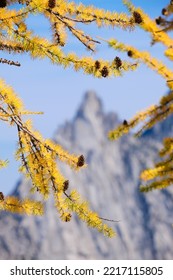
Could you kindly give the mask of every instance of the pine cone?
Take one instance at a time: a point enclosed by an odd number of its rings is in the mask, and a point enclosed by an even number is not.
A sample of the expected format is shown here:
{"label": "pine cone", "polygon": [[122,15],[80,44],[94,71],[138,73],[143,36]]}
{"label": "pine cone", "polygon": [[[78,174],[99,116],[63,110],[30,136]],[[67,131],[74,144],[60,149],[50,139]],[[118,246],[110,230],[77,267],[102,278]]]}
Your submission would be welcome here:
{"label": "pine cone", "polygon": [[97,59],[95,62],[95,66],[96,70],[100,69],[101,65],[99,61]]}
{"label": "pine cone", "polygon": [[83,155],[79,156],[77,164],[77,167],[82,167],[85,163],[85,159]]}
{"label": "pine cone", "polygon": [[128,56],[131,57],[133,56],[133,53],[130,49],[127,53]]}
{"label": "pine cone", "polygon": [[63,190],[64,192],[68,189],[69,185],[69,180],[65,180],[67,181],[64,181],[63,186]]}
{"label": "pine cone", "polygon": [[4,199],[4,195],[1,191],[0,193],[0,201],[3,201]]}
{"label": "pine cone", "polygon": [[122,62],[120,58],[116,56],[114,60],[114,62],[116,66],[116,68],[120,68],[122,66]]}
{"label": "pine cone", "polygon": [[134,16],[135,23],[139,24],[143,22],[141,21],[143,21],[141,16],[138,12],[134,11],[133,14],[133,18]]}
{"label": "pine cone", "polygon": [[49,8],[52,9],[56,6],[56,0],[49,0],[48,3]]}
{"label": "pine cone", "polygon": [[101,75],[104,77],[107,77],[109,73],[108,68],[105,66],[104,66],[101,71]]}
{"label": "pine cone", "polygon": [[0,0],[0,8],[2,8],[6,7],[6,3],[7,5],[6,0]]}

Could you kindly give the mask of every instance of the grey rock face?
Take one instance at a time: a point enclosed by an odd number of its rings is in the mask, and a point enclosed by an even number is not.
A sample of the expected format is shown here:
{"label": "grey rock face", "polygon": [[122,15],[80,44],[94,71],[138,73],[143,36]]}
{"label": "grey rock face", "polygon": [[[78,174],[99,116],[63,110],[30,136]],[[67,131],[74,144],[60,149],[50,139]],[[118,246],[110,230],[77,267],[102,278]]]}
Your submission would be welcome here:
{"label": "grey rock face", "polygon": [[[173,241],[172,213],[173,209],[173,188],[146,194],[139,193],[139,174],[146,166],[150,168],[157,157],[157,151],[161,145],[159,141],[148,136],[140,139],[134,139],[131,135],[114,142],[107,141],[107,132],[112,129],[120,122],[116,114],[104,112],[101,102],[93,92],[88,92],[85,97],[76,115],[73,120],[60,127],[54,136],[54,140],[73,153],[79,153],[84,155],[88,164],[87,168],[76,173],[65,165],[61,165],[61,171],[70,181],[71,188],[76,188],[90,203],[92,209],[98,212],[101,217],[118,220],[119,222],[111,224],[117,233],[116,238],[109,239],[89,228],[74,216],[70,223],[61,222],[54,207],[52,197],[46,203],[46,214],[42,217],[31,217],[14,215],[7,213],[0,213],[0,259],[7,259],[173,259],[173,249],[171,245]],[[18,184],[14,192],[20,197],[25,196],[30,187],[30,182],[23,179]]]}

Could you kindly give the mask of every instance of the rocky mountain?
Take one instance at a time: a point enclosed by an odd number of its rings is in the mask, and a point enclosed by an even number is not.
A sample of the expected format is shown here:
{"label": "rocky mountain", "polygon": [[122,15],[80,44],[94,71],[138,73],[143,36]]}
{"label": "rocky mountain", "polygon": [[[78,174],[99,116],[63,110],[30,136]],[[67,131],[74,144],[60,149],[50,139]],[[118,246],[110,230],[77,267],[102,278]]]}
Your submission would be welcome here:
{"label": "rocky mountain", "polygon": [[[118,220],[119,222],[111,224],[117,232],[117,236],[111,240],[94,230],[89,228],[75,216],[69,224],[61,222],[55,209],[54,209],[52,197],[46,202],[46,214],[42,217],[31,217],[15,215],[8,213],[0,213],[0,259],[173,259],[173,253],[173,229],[172,225],[173,221],[173,188],[145,194],[139,193],[139,174],[146,166],[151,167],[156,159],[158,150],[161,145],[161,135],[156,138],[156,130],[161,134],[169,132],[169,124],[165,123],[165,129],[159,129],[160,124],[146,136],[135,140],[131,134],[115,142],[107,141],[107,132],[116,126],[120,121],[115,113],[105,113],[100,99],[92,92],[88,92],[85,97],[73,120],[66,123],[59,128],[54,136],[54,140],[70,151],[85,155],[88,166],[77,174],[65,165],[61,165],[61,170],[70,181],[71,187],[77,188],[82,195],[90,202],[92,209],[98,212],[101,217]],[[26,195],[31,183],[23,178],[17,185],[14,191],[15,195],[22,197]]]}

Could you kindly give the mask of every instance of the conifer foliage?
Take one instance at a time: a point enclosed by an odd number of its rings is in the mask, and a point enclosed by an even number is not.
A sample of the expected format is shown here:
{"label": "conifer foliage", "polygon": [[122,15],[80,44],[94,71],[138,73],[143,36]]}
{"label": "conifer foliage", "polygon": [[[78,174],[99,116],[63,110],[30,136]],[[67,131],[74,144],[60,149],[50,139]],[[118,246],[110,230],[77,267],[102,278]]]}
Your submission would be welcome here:
{"label": "conifer foliage", "polygon": [[[86,48],[91,52],[95,51],[97,45],[103,43],[103,39],[94,38],[82,30],[82,26],[94,24],[98,27],[117,27],[127,31],[131,31],[139,27],[150,33],[153,43],[161,42],[166,48],[165,54],[171,61],[173,57],[173,39],[165,32],[172,29],[172,21],[165,20],[173,13],[172,2],[161,11],[163,16],[153,21],[140,9],[134,7],[129,1],[123,0],[129,11],[127,14],[108,11],[65,0],[1,0],[0,5],[0,51],[16,54],[21,53],[29,53],[32,58],[47,58],[53,63],[65,67],[73,67],[75,71],[82,70],[85,74],[89,74],[99,78],[106,78],[112,76],[121,76],[125,71],[135,70],[140,63],[144,63],[163,77],[166,81],[169,89],[173,90],[173,72],[163,63],[154,58],[147,51],[142,51],[113,39],[106,41],[109,46],[117,51],[127,53],[127,60],[122,60],[116,52],[113,60],[95,59],[91,56],[81,57],[72,52],[66,53],[63,48],[68,43],[67,38],[70,33]],[[33,186],[31,191],[40,193],[46,199],[53,193],[56,207],[62,221],[69,222],[74,211],[87,225],[95,228],[109,237],[114,236],[114,231],[103,222],[108,219],[100,218],[98,214],[90,210],[87,202],[83,201],[76,190],[69,191],[69,181],[60,172],[56,160],[58,159],[66,163],[74,170],[79,170],[86,166],[84,155],[73,155],[66,151],[60,146],[47,139],[43,139],[40,133],[34,130],[30,119],[24,121],[23,115],[35,114],[26,110],[22,102],[11,87],[0,79],[0,120],[16,127],[18,138],[18,148],[16,152],[16,159],[20,161],[20,171],[27,177],[31,179]],[[140,123],[145,122],[141,129],[135,135],[139,136],[144,130],[149,128],[162,119],[173,113],[173,95],[171,91],[170,95],[162,98],[159,105],[155,105],[140,113],[131,120],[125,121],[117,128],[109,133],[109,138],[113,140],[118,138]],[[173,159],[173,138],[167,138],[164,143],[164,148],[160,153],[165,159],[158,163],[154,169],[144,171],[140,177],[145,180],[161,178],[142,188],[143,191],[158,188],[166,187],[172,183],[173,179],[172,173]],[[28,199],[21,201],[15,197],[6,197],[0,191],[0,210],[4,210],[24,214],[42,215],[44,211],[42,202]],[[45,16],[49,21],[52,32],[52,40],[48,40],[35,34],[27,25],[27,19],[32,14]],[[0,63],[15,67],[21,67],[21,62],[0,58]],[[5,167],[8,162],[0,159],[0,167]]]}
{"label": "conifer foliage", "polygon": [[[115,140],[128,133],[133,128],[140,125],[140,129],[134,134],[138,138],[144,131],[153,127],[156,123],[165,119],[173,113],[173,71],[167,67],[164,63],[151,56],[149,52],[139,50],[126,44],[119,42],[115,39],[108,40],[108,45],[117,50],[127,53],[128,56],[137,61],[146,64],[151,69],[155,71],[164,78],[168,86],[169,94],[162,97],[159,104],[150,106],[149,108],[139,113],[127,122],[122,124],[114,130],[109,132],[109,137],[111,140]],[[162,17],[160,16],[154,20],[152,20],[139,8],[134,7],[131,2],[125,0],[123,1],[130,13],[135,16],[136,20],[135,21],[143,30],[150,33],[152,41],[152,44],[161,43],[166,47],[164,53],[166,57],[172,61],[173,59],[173,40],[166,32],[171,30],[173,26],[173,20],[170,18],[173,12],[173,1],[170,1],[167,7],[162,9]],[[173,137],[164,138],[163,148],[159,153],[161,159],[153,168],[145,170],[141,173],[141,179],[147,184],[141,184],[140,190],[143,192],[147,192],[156,189],[162,189],[172,185],[173,181]]]}

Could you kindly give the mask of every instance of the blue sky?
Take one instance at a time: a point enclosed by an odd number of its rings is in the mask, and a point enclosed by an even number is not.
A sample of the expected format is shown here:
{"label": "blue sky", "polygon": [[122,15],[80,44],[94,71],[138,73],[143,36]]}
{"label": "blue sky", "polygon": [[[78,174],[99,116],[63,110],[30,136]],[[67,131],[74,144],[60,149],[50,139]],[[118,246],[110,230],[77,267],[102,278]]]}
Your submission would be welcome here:
{"label": "blue sky", "polygon": [[[22,66],[18,68],[11,67],[7,65],[1,64],[0,71],[1,76],[7,83],[11,85],[23,100],[27,109],[35,111],[44,111],[44,115],[34,116],[34,126],[46,137],[51,137],[59,125],[73,117],[81,101],[84,94],[87,90],[94,90],[103,101],[106,111],[116,111],[122,119],[131,117],[137,112],[151,104],[158,102],[159,99],[167,90],[164,80],[145,66],[141,66],[136,72],[127,73],[121,78],[98,79],[75,72],[71,69],[64,70],[61,66],[53,65],[47,60],[31,60],[28,55],[19,55],[15,57],[11,55],[1,54],[2,57],[11,58],[20,61]],[[0,123],[0,130],[1,134],[0,141],[0,158],[9,159],[10,163],[7,169],[1,170],[1,191],[8,193],[15,185],[17,179],[21,177],[17,172],[17,166],[13,158],[14,151],[17,141],[15,129],[12,129],[5,124]],[[99,30],[93,25],[86,30],[94,35],[96,34],[108,39],[113,37],[142,49],[151,51],[152,54],[162,59],[168,64],[167,60],[161,55],[164,49],[160,44],[156,45],[151,48],[149,35],[138,29],[134,32],[123,32],[116,28],[113,31],[111,28]],[[154,18],[160,15],[160,11],[170,1],[162,0],[145,1],[133,0],[134,4],[143,8],[150,16]],[[120,12],[126,10],[122,4],[121,0],[112,1],[98,0],[87,0],[83,1],[75,1],[90,4],[103,8]],[[45,20],[41,17],[33,17],[28,21],[30,26],[40,34],[49,37],[50,28]],[[117,55],[123,56],[108,48],[104,42],[101,47],[98,48],[96,57],[114,58]],[[80,55],[91,54],[73,38],[70,38],[67,50],[75,51]]]}

